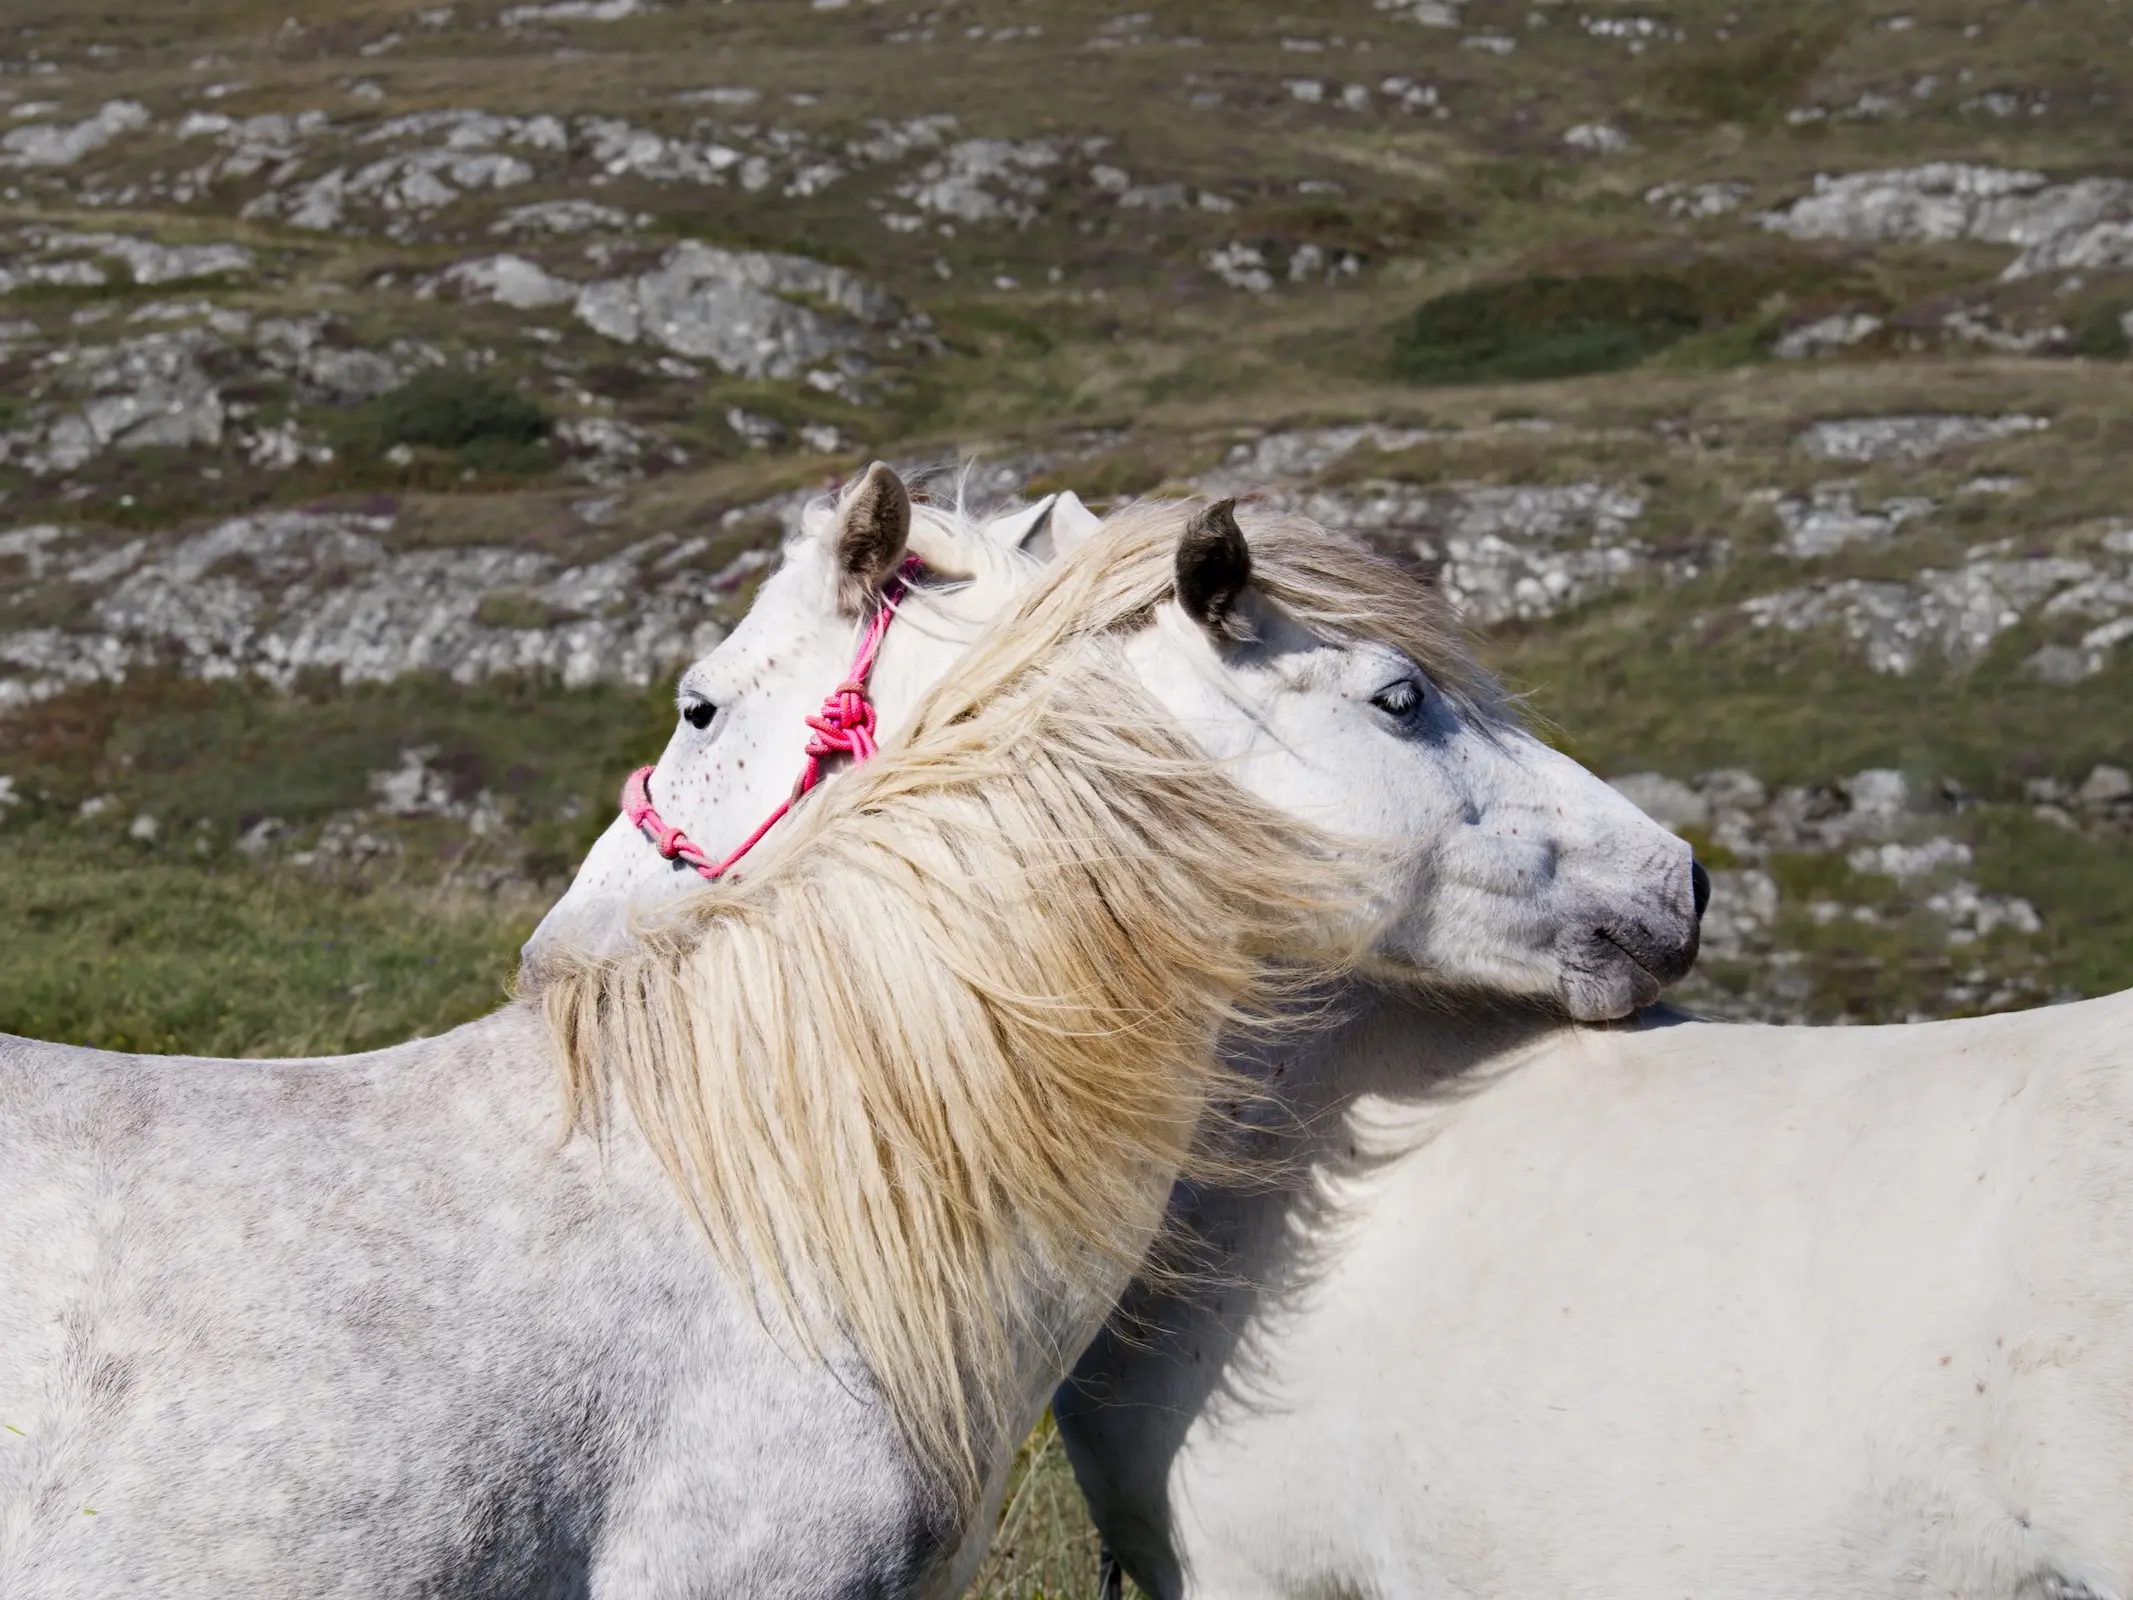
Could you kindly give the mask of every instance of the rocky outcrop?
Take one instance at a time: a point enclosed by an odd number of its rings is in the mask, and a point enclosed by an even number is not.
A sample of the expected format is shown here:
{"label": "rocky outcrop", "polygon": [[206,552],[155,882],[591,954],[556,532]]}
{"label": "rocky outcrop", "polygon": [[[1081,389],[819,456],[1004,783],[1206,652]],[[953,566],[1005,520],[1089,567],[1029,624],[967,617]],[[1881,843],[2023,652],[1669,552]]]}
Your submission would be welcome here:
{"label": "rocky outcrop", "polygon": [[[463,682],[506,673],[540,672],[572,685],[602,680],[641,683],[711,649],[724,634],[707,610],[718,581],[690,565],[707,541],[656,537],[596,561],[574,564],[534,551],[488,546],[404,550],[391,548],[392,519],[348,513],[286,511],[230,519],[184,537],[112,539],[46,525],[0,533],[0,556],[16,555],[20,579],[0,582],[0,708],[156,665],[211,679],[246,675],[284,686],[304,671],[322,670],[350,683],[430,670]],[[69,585],[90,599],[75,625],[7,628],[7,609],[30,585]]]}
{"label": "rocky outcrop", "polygon": [[[626,343],[649,342],[685,356],[707,359],[724,371],[751,378],[793,379],[835,361],[828,387],[839,373],[851,374],[854,356],[870,331],[891,328],[904,318],[901,305],[884,291],[843,269],[795,256],[729,251],[688,240],[668,251],[656,268],[634,277],[591,282],[575,292],[574,314],[600,335]],[[558,293],[554,280],[523,271],[523,264],[511,270],[516,291],[536,298]],[[814,310],[801,296],[833,309]]]}
{"label": "rocky outcrop", "polygon": [[2028,618],[2082,630],[2076,640],[2047,647],[2032,658],[2032,671],[2063,682],[2100,672],[2114,647],[2133,635],[2133,529],[2114,528],[2104,532],[2089,554],[2017,557],[2004,544],[1979,547],[1960,568],[1921,570],[1907,580],[1831,580],[1745,601],[1740,610],[1755,626],[1793,632],[1833,627],[1858,648],[1873,671],[1902,675],[1934,660],[1959,670],[1976,664],[2003,634]]}
{"label": "rocky outcrop", "polygon": [[1795,438],[1796,447],[1816,459],[1841,462],[1920,461],[1984,443],[2020,437],[2050,427],[2047,419],[2029,415],[1979,416],[1944,414],[1918,414],[1830,419],[1813,423]]}
{"label": "rocky outcrop", "polygon": [[1976,242],[2017,246],[2020,252],[2002,275],[2011,280],[2059,271],[2133,267],[2133,181],[2095,177],[2054,184],[2039,172],[1937,161],[1913,168],[1872,170],[1837,176],[1818,176],[1812,193],[1759,219],[1766,228],[1800,239],[1824,239],[1856,244]]}
{"label": "rocky outcrop", "polygon": [[74,124],[26,123],[0,135],[0,167],[31,168],[60,168],[72,166],[123,135],[147,128],[153,120],[146,107],[132,100],[115,100],[107,103],[93,115]]}

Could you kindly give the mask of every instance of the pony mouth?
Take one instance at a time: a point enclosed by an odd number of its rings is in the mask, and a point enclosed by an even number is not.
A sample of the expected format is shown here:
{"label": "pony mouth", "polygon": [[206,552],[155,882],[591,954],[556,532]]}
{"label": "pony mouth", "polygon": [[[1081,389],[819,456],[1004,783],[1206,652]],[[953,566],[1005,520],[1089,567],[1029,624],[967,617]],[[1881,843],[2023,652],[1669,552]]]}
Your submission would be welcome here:
{"label": "pony mouth", "polygon": [[1660,989],[1679,981],[1692,969],[1700,949],[1700,921],[1690,921],[1686,938],[1670,945],[1639,930],[1636,935],[1626,937],[1622,931],[1605,927],[1595,929],[1596,934]]}
{"label": "pony mouth", "polygon": [[1700,930],[1691,922],[1686,939],[1666,940],[1643,928],[1594,925],[1585,930],[1576,959],[1569,963],[1563,986],[1564,999],[1573,1015],[1583,1021],[1614,1020],[1657,1001],[1665,989],[1688,973],[1697,955]]}

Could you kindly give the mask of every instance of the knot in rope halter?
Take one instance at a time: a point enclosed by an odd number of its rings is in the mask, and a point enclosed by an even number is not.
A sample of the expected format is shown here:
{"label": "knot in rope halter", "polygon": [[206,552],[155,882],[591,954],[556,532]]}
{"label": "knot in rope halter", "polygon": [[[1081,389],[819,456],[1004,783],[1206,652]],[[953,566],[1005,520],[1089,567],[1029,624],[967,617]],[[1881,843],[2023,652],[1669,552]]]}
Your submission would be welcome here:
{"label": "knot in rope halter", "polygon": [[827,696],[819,713],[806,719],[807,725],[817,731],[805,750],[810,762],[835,753],[850,754],[856,763],[869,759],[878,751],[875,741],[876,711],[864,682],[848,680]]}
{"label": "knot in rope halter", "polygon": [[877,716],[868,685],[881,644],[912,579],[922,567],[917,557],[907,557],[884,588],[846,679],[827,695],[819,711],[804,720],[814,734],[804,749],[805,763],[790,795],[728,856],[715,860],[679,828],[665,822],[651,800],[649,782],[656,768],[647,765],[630,774],[621,791],[620,808],[632,826],[649,838],[664,859],[681,861],[707,880],[718,880],[760,842],[801,797],[821,781],[823,759],[838,754],[848,755],[856,765],[872,758],[879,750],[875,739]]}

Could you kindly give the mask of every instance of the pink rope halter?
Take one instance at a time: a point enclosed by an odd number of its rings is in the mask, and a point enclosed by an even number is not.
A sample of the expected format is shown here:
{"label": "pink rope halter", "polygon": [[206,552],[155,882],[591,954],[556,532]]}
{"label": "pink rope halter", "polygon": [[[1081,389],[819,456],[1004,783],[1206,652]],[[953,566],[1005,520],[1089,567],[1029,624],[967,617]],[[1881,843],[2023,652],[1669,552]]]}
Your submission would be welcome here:
{"label": "pink rope halter", "polygon": [[623,787],[619,804],[628,821],[654,843],[662,858],[683,861],[706,880],[718,880],[762,840],[802,796],[821,780],[823,759],[834,754],[848,754],[856,765],[876,755],[876,711],[869,694],[869,680],[881,645],[911,578],[921,569],[916,556],[908,557],[887,584],[846,677],[826,698],[819,712],[804,719],[814,734],[805,748],[805,765],[790,795],[730,854],[716,862],[678,827],[667,824],[652,804],[648,786],[655,768],[649,765],[632,772]]}

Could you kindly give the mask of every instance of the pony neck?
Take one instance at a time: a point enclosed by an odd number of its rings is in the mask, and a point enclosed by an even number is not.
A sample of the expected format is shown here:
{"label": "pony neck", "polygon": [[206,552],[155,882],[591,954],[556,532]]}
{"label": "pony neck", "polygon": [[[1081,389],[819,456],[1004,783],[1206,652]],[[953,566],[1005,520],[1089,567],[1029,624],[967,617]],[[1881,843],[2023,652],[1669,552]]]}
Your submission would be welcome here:
{"label": "pony neck", "polygon": [[[828,786],[768,846],[757,872],[688,895],[620,957],[546,960],[533,979],[554,1029],[573,1115],[590,1123],[617,1093],[736,1281],[754,1284],[816,1351],[849,1344],[863,1361],[926,1474],[966,1512],[978,1505],[987,1470],[1149,1249],[1173,1179],[1193,1166],[1201,1115],[1230,1080],[1217,1050],[1224,1027],[1254,1019],[1327,970],[1309,961],[1366,895],[1331,843],[1240,789],[1161,717],[1112,644],[1083,634],[1034,657],[1023,649],[930,695],[900,744]],[[1296,952],[1296,968],[1269,967],[1266,951]]]}

